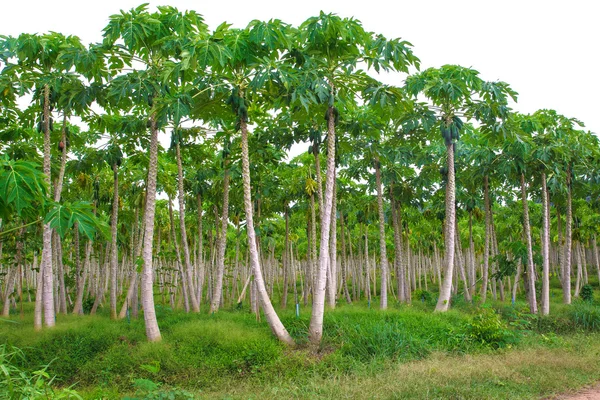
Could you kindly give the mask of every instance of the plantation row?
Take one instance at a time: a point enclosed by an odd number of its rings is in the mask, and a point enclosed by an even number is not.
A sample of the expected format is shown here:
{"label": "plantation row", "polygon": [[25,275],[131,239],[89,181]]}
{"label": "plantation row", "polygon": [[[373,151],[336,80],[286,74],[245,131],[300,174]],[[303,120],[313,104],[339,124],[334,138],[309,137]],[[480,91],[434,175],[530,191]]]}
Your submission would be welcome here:
{"label": "plantation row", "polygon": [[[23,309],[24,303],[35,302],[35,329],[54,326],[56,313],[95,314],[101,305],[117,320],[142,312],[149,341],[162,339],[154,301],[192,312],[211,312],[249,302],[258,319],[263,315],[275,336],[291,346],[294,342],[272,304],[313,306],[307,335],[314,345],[322,340],[325,305],[366,300],[384,310],[392,302],[428,301],[438,292],[436,310],[445,312],[458,297],[477,304],[491,298],[509,301],[525,295],[531,314],[550,312],[550,277],[559,279],[564,303],[570,304],[573,295],[593,299],[594,274],[600,275],[597,235],[600,225],[600,147],[596,135],[584,130],[582,122],[545,109],[525,116],[509,108],[518,95],[507,83],[484,81],[474,69],[451,65],[422,70],[409,42],[365,31],[359,21],[322,13],[295,27],[278,20],[251,22],[243,29],[224,23],[211,33],[199,14],[164,6],[152,12],[143,6],[111,16],[99,43],[84,46],[77,37],[55,33],[0,36],[0,150],[0,275],[4,317]],[[398,86],[383,84],[374,76],[382,70],[397,78]],[[170,134],[170,148],[162,148],[158,138]]]}

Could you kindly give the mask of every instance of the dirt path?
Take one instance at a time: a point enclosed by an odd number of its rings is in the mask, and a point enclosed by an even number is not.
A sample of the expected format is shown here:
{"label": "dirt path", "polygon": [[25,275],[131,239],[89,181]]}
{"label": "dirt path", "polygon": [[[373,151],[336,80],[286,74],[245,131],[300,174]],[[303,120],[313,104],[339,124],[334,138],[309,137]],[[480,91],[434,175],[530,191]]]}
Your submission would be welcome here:
{"label": "dirt path", "polygon": [[597,385],[584,389],[581,391],[572,395],[568,395],[562,396],[557,398],[557,400],[600,400],[600,385]]}

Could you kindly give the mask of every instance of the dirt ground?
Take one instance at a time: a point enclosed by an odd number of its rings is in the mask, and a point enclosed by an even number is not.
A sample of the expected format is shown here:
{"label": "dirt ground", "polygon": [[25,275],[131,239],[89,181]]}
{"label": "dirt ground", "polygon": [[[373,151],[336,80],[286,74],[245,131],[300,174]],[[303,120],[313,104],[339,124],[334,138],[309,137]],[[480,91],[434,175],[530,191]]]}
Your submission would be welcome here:
{"label": "dirt ground", "polygon": [[600,400],[600,384],[584,389],[574,394],[561,396],[556,398],[556,400]]}

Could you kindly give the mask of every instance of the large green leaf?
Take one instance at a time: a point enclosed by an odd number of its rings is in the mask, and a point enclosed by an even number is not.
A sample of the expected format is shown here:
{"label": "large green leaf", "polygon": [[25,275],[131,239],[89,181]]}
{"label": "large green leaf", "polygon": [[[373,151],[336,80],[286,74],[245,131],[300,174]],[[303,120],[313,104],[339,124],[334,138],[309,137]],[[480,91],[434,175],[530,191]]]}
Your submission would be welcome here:
{"label": "large green leaf", "polygon": [[0,214],[6,215],[13,211],[22,216],[26,213],[32,214],[36,212],[35,208],[39,206],[44,200],[46,189],[44,181],[44,176],[35,163],[19,160],[10,160],[6,155],[0,159]]}
{"label": "large green leaf", "polygon": [[55,203],[45,219],[44,223],[49,223],[52,228],[56,230],[61,237],[64,237],[71,228],[77,223],[79,232],[85,234],[90,240],[94,240],[94,234],[98,233],[105,238],[109,238],[109,229],[108,225],[93,214],[91,203],[79,201],[71,203],[69,202],[59,203]]}

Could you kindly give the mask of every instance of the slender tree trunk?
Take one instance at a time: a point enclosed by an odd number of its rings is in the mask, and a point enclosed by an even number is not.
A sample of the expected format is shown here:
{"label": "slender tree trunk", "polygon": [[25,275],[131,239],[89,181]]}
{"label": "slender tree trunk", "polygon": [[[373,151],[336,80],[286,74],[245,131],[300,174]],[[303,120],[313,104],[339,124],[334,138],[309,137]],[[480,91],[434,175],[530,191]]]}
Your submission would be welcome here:
{"label": "slender tree trunk", "polygon": [[375,160],[375,172],[376,176],[377,198],[378,207],[380,248],[381,268],[381,280],[380,309],[387,309],[388,302],[387,295],[388,265],[386,244],[385,227],[383,204],[382,184],[381,179],[381,165],[378,157],[376,155]]}
{"label": "slender tree trunk", "polygon": [[454,159],[454,151],[453,144],[451,143],[446,145],[447,151],[447,166],[448,172],[446,190],[446,200],[445,241],[445,267],[443,282],[436,307],[436,311],[444,312],[448,310],[450,303],[454,263],[455,243],[455,205],[455,182]]}
{"label": "slender tree trunk", "polygon": [[[52,230],[49,223],[43,225],[43,241],[42,264],[41,272],[43,277],[42,282],[42,302],[43,306],[44,322],[46,326],[51,327],[55,326],[54,286],[52,256],[52,248],[51,244]],[[44,137],[44,150],[43,169],[46,183],[50,188],[51,182],[51,157],[50,120],[51,116],[50,111],[50,87],[46,84],[44,87],[44,105],[43,109],[44,119],[43,123]],[[37,325],[42,321],[33,321],[37,330],[42,327]]]}
{"label": "slender tree trunk", "polygon": [[15,267],[8,269],[6,277],[6,286],[4,294],[4,302],[2,314],[3,317],[8,317],[10,312],[10,297],[14,291],[15,285],[20,275],[20,268],[22,263],[22,259],[23,243],[22,236],[25,228],[20,228],[17,235],[15,258]]}
{"label": "slender tree trunk", "polygon": [[149,161],[147,185],[146,205],[144,215],[144,236],[142,256],[143,262],[142,280],[141,284],[142,294],[142,303],[147,339],[152,342],[161,340],[161,336],[156,317],[153,293],[153,246],[156,192],[158,155],[158,130],[156,120],[154,114],[150,118],[151,125],[150,129],[151,133],[149,153]]}
{"label": "slender tree trunk", "polygon": [[225,158],[224,163],[225,168],[223,182],[223,205],[221,219],[221,232],[218,239],[217,248],[217,268],[211,305],[210,309],[210,313],[214,313],[218,311],[223,289],[223,279],[225,267],[225,255],[227,236],[228,219],[229,199],[229,187],[230,175],[228,165],[229,161]]}
{"label": "slender tree trunk", "polygon": [[575,252],[574,256],[577,268],[576,274],[576,278],[575,293],[574,292],[575,297],[579,297],[580,293],[580,289],[582,285],[582,260],[581,253],[580,249],[581,247],[580,243],[577,240],[575,243]]}
{"label": "slender tree trunk", "polygon": [[[183,270],[183,265],[181,257],[181,253],[177,238],[175,231],[175,225],[172,204],[170,196],[169,198],[168,208],[170,223],[170,239],[174,246],[176,257],[176,269],[181,280],[182,288],[182,298],[185,312],[188,313],[190,310],[190,299],[188,289],[187,281],[187,276]],[[157,252],[161,250],[158,248]]]}
{"label": "slender tree trunk", "polygon": [[[118,315],[119,320],[126,317],[127,310],[130,305],[133,307],[133,297],[138,297],[138,290],[139,286],[138,282],[137,259],[141,256],[144,236],[142,231],[140,231],[136,238],[137,242],[136,247],[132,251],[132,270],[130,275],[129,284],[125,300],[122,306]],[[137,212],[135,220],[138,221]]]}
{"label": "slender tree trunk", "polygon": [[560,212],[558,206],[555,206],[556,210],[557,225],[558,237],[557,249],[558,257],[559,269],[559,273],[558,278],[562,285],[564,273],[564,262],[563,239],[563,233],[561,221],[562,220]]}
{"label": "slender tree trunk", "polygon": [[455,249],[456,253],[455,257],[456,259],[456,263],[458,267],[460,278],[463,283],[464,287],[464,294],[466,302],[471,302],[472,300],[469,290],[469,287],[465,271],[465,265],[462,258],[462,250],[460,242],[460,237],[458,227],[456,224]]}
{"label": "slender tree trunk", "polygon": [[311,213],[310,226],[311,250],[311,263],[307,267],[308,276],[306,278],[306,284],[307,288],[305,300],[305,306],[307,299],[308,295],[308,291],[311,290],[314,297],[314,293],[316,286],[316,277],[318,266],[317,245],[316,222],[316,216],[314,198],[314,194],[312,192],[310,200]]}
{"label": "slender tree trunk", "polygon": [[63,262],[63,258],[62,245],[60,238],[55,230],[53,234],[55,242],[53,248],[55,250],[56,254],[57,276],[59,285],[58,298],[58,307],[57,305],[58,312],[67,315],[67,304],[66,297],[67,289],[65,283],[65,270]]}
{"label": "slender tree trunk", "polygon": [[400,205],[394,200],[393,193],[391,196],[391,203],[392,221],[394,233],[394,265],[396,273],[398,300],[403,304],[406,300],[404,270],[402,267],[402,252],[401,233],[399,221],[399,212],[397,209]]}
{"label": "slender tree trunk", "polygon": [[485,235],[484,258],[482,282],[481,297],[481,302],[485,303],[487,297],[489,274],[489,264],[491,240],[491,210],[489,194],[489,179],[487,174],[484,178],[484,196],[485,218]]}
{"label": "slender tree trunk", "polygon": [[186,276],[185,283],[187,287],[187,293],[192,305],[192,310],[195,312],[199,312],[199,300],[196,296],[196,291],[193,280],[193,270],[190,257],[190,252],[187,237],[187,233],[185,223],[185,212],[183,170],[182,165],[180,145],[179,140],[177,140],[176,147],[176,155],[178,170],[178,192],[179,214],[180,232],[185,264],[185,274]]}
{"label": "slender tree trunk", "polygon": [[294,341],[285,328],[274,309],[267,293],[264,282],[259,259],[253,218],[253,206],[251,196],[251,188],[249,159],[247,122],[242,118],[240,125],[242,136],[242,173],[244,197],[244,204],[246,216],[246,223],[250,261],[253,271],[258,296],[268,323],[274,335],[280,340],[288,345],[294,345]]}
{"label": "slender tree trunk", "polygon": [[469,214],[469,290],[472,297],[476,291],[476,280],[475,259],[475,249],[474,247],[472,223],[473,217],[473,213],[472,210]]}
{"label": "slender tree trunk", "polygon": [[317,274],[317,286],[314,290],[312,313],[309,328],[309,339],[315,345],[320,343],[322,336],[323,326],[325,291],[327,275],[327,266],[329,259],[329,246],[331,219],[335,173],[335,125],[333,108],[331,105],[328,110],[328,144],[327,161],[326,186],[324,204],[321,222],[321,235],[319,261],[319,268]]}
{"label": "slender tree trunk", "polygon": [[198,221],[198,264],[197,293],[197,297],[199,305],[202,303],[202,296],[204,281],[205,271],[203,236],[203,209],[202,196],[199,192],[197,195],[197,203],[198,213],[197,217]]}
{"label": "slender tree trunk", "polygon": [[530,311],[533,315],[537,313],[537,306],[535,286],[535,269],[533,259],[532,241],[529,217],[529,213],[525,183],[525,178],[523,173],[521,173],[521,191],[523,206],[523,220],[524,232],[527,244],[528,255],[527,276],[528,298]]}
{"label": "slender tree trunk", "polygon": [[83,299],[85,292],[85,284],[87,279],[88,271],[90,268],[90,261],[92,249],[92,244],[90,240],[86,244],[86,252],[84,261],[83,265],[81,269],[78,273],[77,285],[77,289],[76,300],[73,309],[73,314],[83,315],[84,312],[83,307]]}
{"label": "slender tree trunk", "polygon": [[571,304],[571,268],[572,246],[572,201],[570,168],[567,172],[567,201],[565,239],[564,262],[564,266],[562,279],[563,293],[563,302],[566,304]]}
{"label": "slender tree trunk", "polygon": [[111,285],[110,292],[110,319],[117,319],[117,283],[118,261],[117,232],[119,197],[118,190],[119,186],[118,181],[118,167],[116,162],[112,167],[113,171],[113,183],[114,189],[112,209],[111,222],[111,272],[110,281]]}
{"label": "slender tree trunk", "polygon": [[336,182],[334,176],[333,198],[332,203],[330,245],[330,254],[328,266],[328,273],[327,286],[329,307],[335,308],[336,302],[336,297],[337,287],[336,288],[337,279],[337,209]]}
{"label": "slender tree trunk", "polygon": [[[289,233],[289,209],[286,203],[284,207],[285,225],[285,237],[284,241],[283,264],[283,290],[281,300],[281,307],[286,309],[287,305],[288,291],[291,260],[290,250]],[[237,248],[236,253],[237,255]]]}
{"label": "slender tree trunk", "polygon": [[342,283],[345,297],[348,304],[352,303],[348,288],[348,259],[346,251],[345,231],[344,218],[343,213],[341,213],[340,216],[341,240],[342,251],[341,262]]}
{"label": "slender tree trunk", "polygon": [[549,289],[549,278],[550,270],[549,272],[550,260],[550,226],[549,205],[546,178],[546,174],[542,173],[541,180],[542,178],[542,193],[543,215],[543,229],[542,252],[543,262],[542,285],[542,293],[541,306],[543,315],[548,315],[550,310]]}

